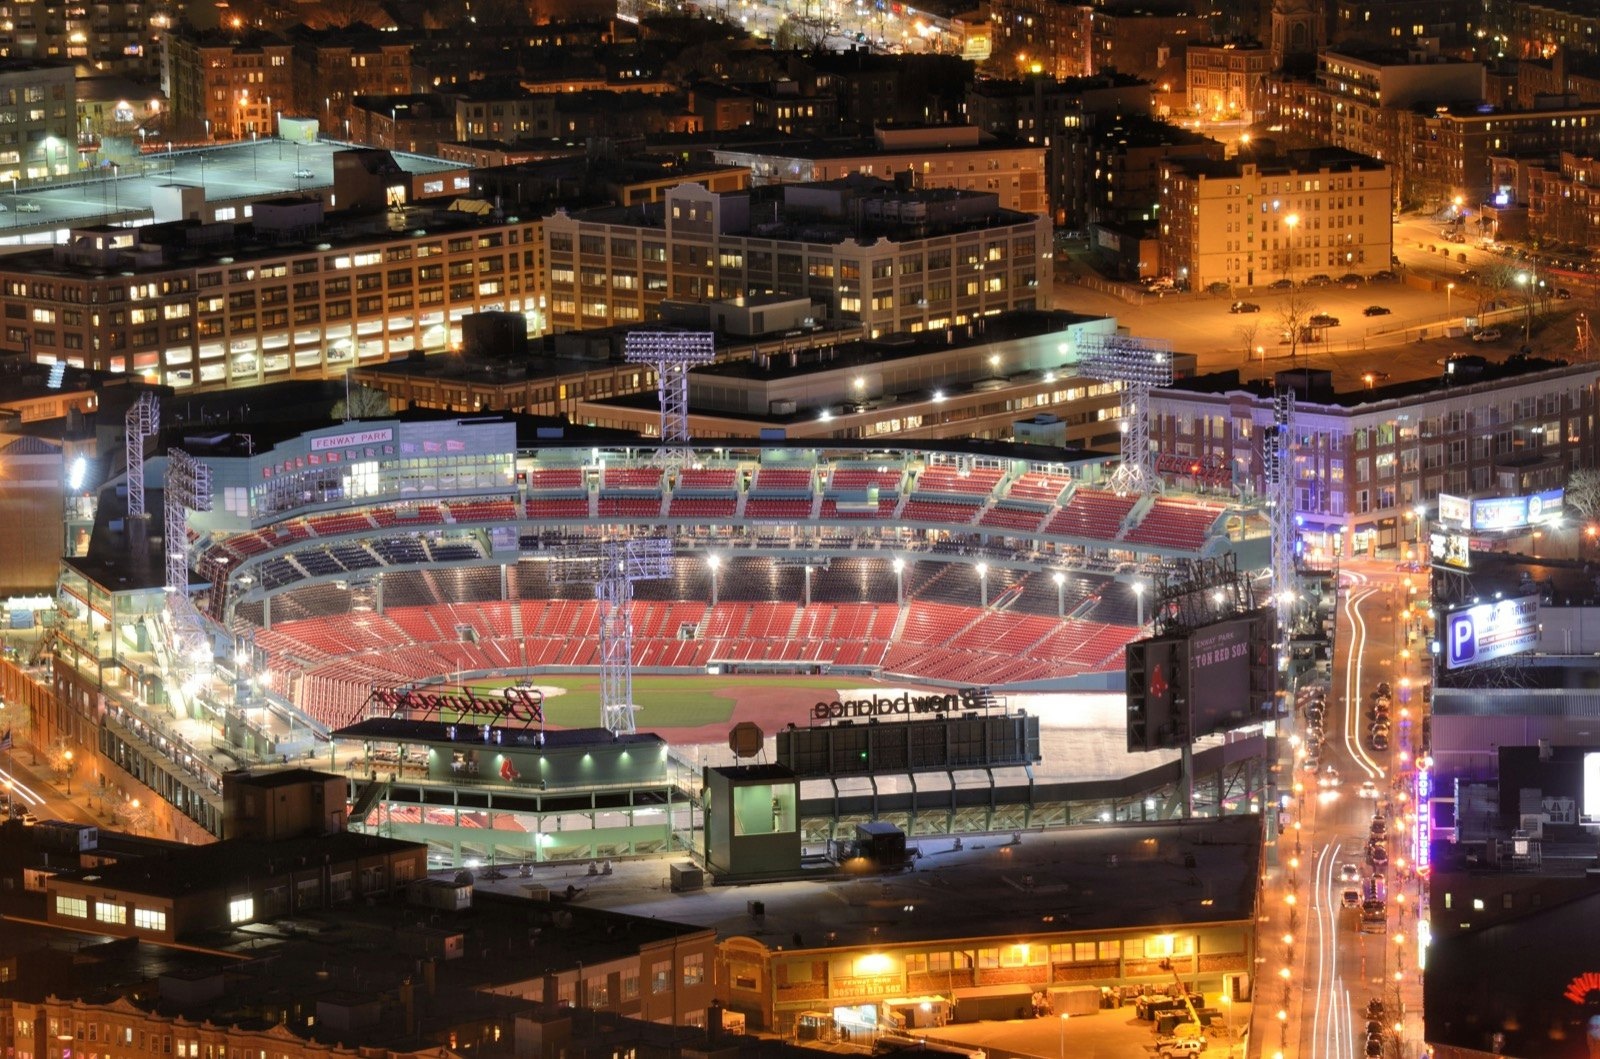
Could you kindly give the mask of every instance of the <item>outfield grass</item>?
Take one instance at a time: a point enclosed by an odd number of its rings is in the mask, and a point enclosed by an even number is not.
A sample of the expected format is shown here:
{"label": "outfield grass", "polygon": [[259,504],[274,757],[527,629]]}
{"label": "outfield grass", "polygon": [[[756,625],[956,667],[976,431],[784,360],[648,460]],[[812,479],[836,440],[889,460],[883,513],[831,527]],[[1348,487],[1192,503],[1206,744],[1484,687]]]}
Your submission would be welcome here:
{"label": "outfield grass", "polygon": [[[737,688],[795,688],[797,704],[810,705],[812,693],[821,688],[830,691],[841,684],[837,679],[822,677],[741,675],[735,676],[635,676],[634,681],[634,700],[639,705],[638,722],[641,728],[658,729],[690,728],[729,723],[738,700]],[[563,688],[565,693],[545,699],[544,712],[547,724],[559,727],[596,727],[600,725],[600,681],[598,677],[545,674],[526,678],[538,686]],[[524,677],[470,681],[474,693],[523,682]],[[848,683],[859,683],[858,677]]]}

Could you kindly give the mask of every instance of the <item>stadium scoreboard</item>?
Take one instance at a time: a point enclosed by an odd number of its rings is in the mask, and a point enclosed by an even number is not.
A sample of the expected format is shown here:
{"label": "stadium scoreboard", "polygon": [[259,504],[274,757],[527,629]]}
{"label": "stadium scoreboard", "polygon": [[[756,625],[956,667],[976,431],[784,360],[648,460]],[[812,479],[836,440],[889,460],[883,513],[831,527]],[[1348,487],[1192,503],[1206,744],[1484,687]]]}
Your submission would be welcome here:
{"label": "stadium scoreboard", "polygon": [[1131,643],[1126,648],[1128,749],[1132,751],[1181,748],[1205,736],[1250,725],[1272,718],[1275,693],[1275,616],[1271,608],[1261,608],[1174,635],[1159,636]]}

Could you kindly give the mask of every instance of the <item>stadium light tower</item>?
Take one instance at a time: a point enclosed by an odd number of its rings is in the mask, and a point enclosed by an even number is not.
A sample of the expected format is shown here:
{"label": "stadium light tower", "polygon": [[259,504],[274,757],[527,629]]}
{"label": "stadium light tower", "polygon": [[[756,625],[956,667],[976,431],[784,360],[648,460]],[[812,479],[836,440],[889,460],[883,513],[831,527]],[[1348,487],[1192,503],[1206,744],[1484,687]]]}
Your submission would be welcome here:
{"label": "stadium light tower", "polygon": [[1058,601],[1058,618],[1065,618],[1064,593],[1064,588],[1066,577],[1062,571],[1056,571],[1052,573],[1051,578],[1057,589]]}
{"label": "stadium light tower", "polygon": [[1279,391],[1274,400],[1274,430],[1263,437],[1263,463],[1270,508],[1271,550],[1272,571],[1278,622],[1280,669],[1287,665],[1294,602],[1298,592],[1295,549],[1297,532],[1295,509],[1296,478],[1294,464],[1295,393],[1291,388]]}
{"label": "stadium light tower", "polygon": [[987,583],[988,565],[980,561],[975,568],[976,572],[980,580],[981,604],[982,608],[987,608],[988,604],[988,590]]}
{"label": "stadium light tower", "polygon": [[896,556],[892,561],[892,565],[897,581],[897,606],[904,608],[904,591],[903,578],[906,562],[902,557]]}
{"label": "stadium light tower", "polygon": [[672,542],[664,537],[583,542],[569,557],[577,562],[562,564],[558,579],[567,582],[594,579],[594,592],[600,607],[601,720],[604,727],[616,735],[636,732],[635,714],[638,707],[633,700],[633,626],[632,617],[633,585],[639,581],[672,577]]}
{"label": "stadium light tower", "polygon": [[680,465],[689,462],[692,456],[688,426],[688,373],[696,365],[712,363],[715,359],[714,336],[713,332],[670,332],[634,331],[627,334],[624,345],[624,359],[630,363],[651,365],[657,374],[661,424],[661,456],[664,461]]}
{"label": "stadium light tower", "polygon": [[144,468],[144,455],[145,439],[159,433],[159,405],[155,394],[147,390],[129,409],[125,418],[125,437],[127,492],[127,514],[130,519],[142,519],[145,515]]}
{"label": "stadium light tower", "polygon": [[[184,671],[190,679],[199,678],[208,669],[213,656],[211,641],[203,620],[189,595],[189,565],[187,523],[187,511],[208,512],[212,509],[211,467],[179,448],[168,451],[168,461],[164,478],[164,544],[168,617],[172,635],[172,652],[162,661],[170,677]],[[184,687],[187,694],[193,687]]]}
{"label": "stadium light tower", "polygon": [[1170,385],[1172,381],[1172,359],[1170,342],[1111,334],[1085,337],[1079,340],[1080,361],[1077,373],[1086,378],[1121,384],[1121,463],[1110,479],[1110,488],[1119,495],[1159,491],[1160,483],[1154,472],[1149,445],[1148,400],[1151,389]]}
{"label": "stadium light tower", "polygon": [[721,557],[714,553],[708,555],[706,561],[711,573],[711,606],[715,607],[718,603],[718,573],[721,563]]}

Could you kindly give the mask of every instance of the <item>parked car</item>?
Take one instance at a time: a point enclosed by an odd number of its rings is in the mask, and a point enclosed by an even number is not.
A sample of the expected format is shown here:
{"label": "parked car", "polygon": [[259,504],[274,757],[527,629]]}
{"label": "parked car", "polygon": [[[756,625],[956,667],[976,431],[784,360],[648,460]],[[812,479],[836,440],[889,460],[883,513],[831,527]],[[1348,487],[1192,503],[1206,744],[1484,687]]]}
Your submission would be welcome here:
{"label": "parked car", "polygon": [[1502,332],[1496,328],[1484,328],[1473,333],[1471,337],[1472,341],[1479,343],[1487,343],[1497,341],[1502,337]]}
{"label": "parked car", "polygon": [[1340,319],[1326,313],[1319,313],[1311,317],[1310,322],[1312,326],[1321,327],[1335,327],[1340,325]]}
{"label": "parked car", "polygon": [[1243,301],[1237,301],[1232,304],[1229,309],[1230,313],[1238,314],[1247,313],[1258,313],[1260,310],[1260,306],[1254,303]]}
{"label": "parked car", "polygon": [[1331,277],[1326,274],[1319,274],[1311,275],[1305,282],[1304,285],[1313,287],[1322,286],[1326,286],[1332,283]]}
{"label": "parked car", "polygon": [[37,202],[24,202],[17,205],[17,210],[21,213],[28,213],[32,214],[41,212],[42,208]]}
{"label": "parked car", "polygon": [[1156,1054],[1163,1057],[1186,1056],[1196,1056],[1202,1054],[1206,1048],[1206,1039],[1202,1036],[1177,1039],[1169,1039],[1157,1043]]}
{"label": "parked car", "polygon": [[1565,300],[1572,298],[1572,294],[1570,290],[1566,288],[1556,288],[1554,292],[1556,299]]}
{"label": "parked car", "polygon": [[1363,314],[1368,317],[1387,315],[1391,313],[1390,309],[1381,305],[1370,305],[1363,310]]}
{"label": "parked car", "polygon": [[1392,696],[1392,687],[1390,683],[1386,681],[1380,681],[1375,690],[1378,695],[1386,698]]}
{"label": "parked car", "polygon": [[1367,856],[1369,861],[1375,866],[1382,867],[1388,863],[1388,856],[1386,847],[1383,843],[1375,842],[1369,843]]}
{"label": "parked car", "polygon": [[1344,889],[1341,894],[1341,907],[1349,909],[1359,909],[1361,902],[1361,894],[1359,890],[1353,889]]}
{"label": "parked car", "polygon": [[1389,740],[1387,735],[1383,734],[1374,734],[1370,740],[1372,749],[1376,751],[1387,751],[1389,744]]}
{"label": "parked car", "polygon": [[1290,280],[1286,278],[1272,282],[1269,286],[1269,289],[1276,290],[1287,290],[1292,289],[1294,283]]}
{"label": "parked car", "polygon": [[1372,279],[1375,281],[1392,281],[1398,278],[1397,273],[1389,269],[1384,269],[1373,274]]}
{"label": "parked car", "polygon": [[1359,274],[1353,273],[1346,273],[1339,277],[1339,282],[1349,288],[1353,288],[1364,281],[1364,277]]}

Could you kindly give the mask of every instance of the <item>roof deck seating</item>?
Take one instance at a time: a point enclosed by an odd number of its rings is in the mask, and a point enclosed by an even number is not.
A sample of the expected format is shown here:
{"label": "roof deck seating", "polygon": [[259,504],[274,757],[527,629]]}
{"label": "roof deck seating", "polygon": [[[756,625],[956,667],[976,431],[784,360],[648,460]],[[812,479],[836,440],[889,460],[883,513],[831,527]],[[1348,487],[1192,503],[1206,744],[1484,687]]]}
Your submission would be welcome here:
{"label": "roof deck seating", "polygon": [[1211,529],[1225,509],[1219,506],[1186,503],[1161,499],[1157,499],[1141,520],[1123,537],[1125,541],[1192,550],[1198,550],[1203,547]]}
{"label": "roof deck seating", "polygon": [[609,516],[631,518],[646,518],[660,516],[662,508],[662,498],[660,494],[643,496],[637,495],[601,496],[598,500],[598,515]]}
{"label": "roof deck seating", "polygon": [[981,507],[976,500],[970,503],[950,502],[920,499],[920,492],[907,501],[901,515],[903,521],[915,521],[960,524],[971,524]]}
{"label": "roof deck seating", "polygon": [[517,517],[517,505],[512,499],[483,499],[481,500],[453,500],[448,503],[449,513],[455,522],[494,522],[509,521]]}
{"label": "roof deck seating", "polygon": [[274,525],[270,530],[278,546],[310,539],[313,535],[303,520],[294,520]]}
{"label": "roof deck seating", "polygon": [[899,496],[897,495],[887,498],[880,496],[875,507],[863,508],[858,507],[840,508],[840,500],[833,498],[824,499],[819,516],[824,519],[887,519],[892,517],[899,502]]}
{"label": "roof deck seating", "polygon": [[362,546],[353,542],[331,545],[328,552],[348,571],[380,567],[382,563]]}
{"label": "roof deck seating", "polygon": [[460,562],[484,558],[481,546],[471,542],[455,541],[457,542],[436,542],[428,546],[433,562]]}
{"label": "roof deck seating", "polygon": [[560,498],[530,498],[526,503],[526,517],[535,520],[566,520],[587,518],[589,509],[587,497],[562,497]]}
{"label": "roof deck seating", "polygon": [[257,566],[256,571],[260,583],[267,589],[276,589],[303,579],[303,574],[285,557],[270,558]]}
{"label": "roof deck seating", "polygon": [[773,468],[763,467],[756,470],[751,486],[751,492],[809,493],[812,489],[813,473],[810,469],[798,468]]}
{"label": "roof deck seating", "polygon": [[422,564],[428,561],[427,553],[421,542],[413,537],[385,537],[372,541],[372,547],[386,565]]}
{"label": "roof deck seating", "polygon": [[1000,469],[987,468],[974,469],[964,474],[951,467],[932,466],[924,469],[917,479],[916,491],[920,493],[985,497],[991,494],[1005,475]]}
{"label": "roof deck seating", "polygon": [[809,517],[812,503],[810,499],[792,499],[761,497],[752,495],[746,499],[744,515],[747,519],[804,519]]}
{"label": "roof deck seating", "polygon": [[1011,505],[1001,502],[983,513],[979,520],[979,525],[1030,531],[1036,531],[1047,514],[1045,510]]}
{"label": "roof deck seating", "polygon": [[1051,518],[1044,532],[1048,534],[1104,540],[1114,540],[1123,520],[1139,500],[1137,496],[1118,496],[1112,493],[1079,488],[1066,506]]}
{"label": "roof deck seating", "polygon": [[659,467],[607,467],[604,473],[603,488],[607,490],[638,490],[658,492],[662,489],[663,470]]}
{"label": "roof deck seating", "polygon": [[863,467],[859,465],[835,465],[828,480],[828,487],[831,491],[850,492],[863,492],[873,487],[888,491],[898,491],[904,474],[903,467]]}
{"label": "roof deck seating", "polygon": [[399,525],[416,524],[420,525],[433,524],[440,524],[444,523],[444,516],[438,504],[420,504],[410,508],[398,508],[395,513],[395,522]]}
{"label": "roof deck seating", "polygon": [[581,491],[584,487],[584,476],[581,468],[548,468],[530,470],[527,475],[527,488],[531,491]]}
{"label": "roof deck seating", "polygon": [[293,554],[294,561],[313,576],[328,576],[344,572],[344,568],[327,552],[315,549],[304,549]]}
{"label": "roof deck seating", "polygon": [[1006,494],[1008,498],[1015,500],[1029,500],[1052,504],[1058,502],[1062,493],[1071,483],[1071,479],[1064,475],[1050,475],[1033,472],[1028,472],[1017,478],[1011,485]]}
{"label": "roof deck seating", "polygon": [[729,468],[684,468],[677,473],[676,491],[718,492],[732,492],[738,485],[738,470]]}
{"label": "roof deck seating", "polygon": [[667,511],[669,516],[681,518],[731,518],[736,513],[737,501],[735,496],[717,497],[684,496],[674,494],[671,499]]}
{"label": "roof deck seating", "polygon": [[319,536],[327,536],[355,532],[369,531],[376,528],[372,521],[365,512],[347,512],[327,515],[310,516],[307,520],[312,531]]}

